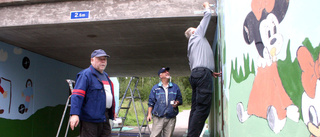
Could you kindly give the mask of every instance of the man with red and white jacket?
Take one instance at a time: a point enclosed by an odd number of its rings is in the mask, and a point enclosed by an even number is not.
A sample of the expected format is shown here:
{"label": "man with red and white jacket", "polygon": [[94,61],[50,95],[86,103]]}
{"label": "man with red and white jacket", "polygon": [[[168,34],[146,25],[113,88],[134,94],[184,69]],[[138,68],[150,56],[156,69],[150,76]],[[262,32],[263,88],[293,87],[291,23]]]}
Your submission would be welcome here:
{"label": "man with red and white jacket", "polygon": [[104,50],[99,49],[92,52],[91,57],[91,64],[89,68],[83,70],[77,74],[76,84],[72,93],[71,100],[71,105],[70,116],[71,114],[70,122],[70,126],[72,130],[80,123],[80,136],[86,137],[111,136],[111,127],[108,119],[112,119],[116,118],[115,109],[114,91],[113,84],[109,77],[107,73],[104,71],[107,65],[107,60],[110,56],[106,54]]}

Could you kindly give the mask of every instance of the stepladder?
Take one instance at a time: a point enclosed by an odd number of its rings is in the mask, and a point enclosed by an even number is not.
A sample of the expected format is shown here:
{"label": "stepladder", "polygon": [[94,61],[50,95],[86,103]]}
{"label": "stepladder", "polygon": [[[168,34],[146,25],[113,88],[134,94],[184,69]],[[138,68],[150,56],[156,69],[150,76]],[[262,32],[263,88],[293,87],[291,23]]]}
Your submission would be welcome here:
{"label": "stepladder", "polygon": [[[127,87],[124,93],[120,103],[119,106],[117,113],[117,116],[122,119],[122,123],[120,126],[114,127],[112,128],[120,128],[118,134],[118,136],[125,135],[129,133],[121,132],[123,128],[129,112],[133,110],[129,108],[133,105],[133,109],[135,114],[137,124],[139,131],[139,133],[130,133],[129,134],[134,135],[142,137],[144,135],[150,135],[150,129],[148,124],[146,110],[144,109],[142,101],[139,90],[138,90],[137,86],[139,82],[139,77],[133,77],[135,76],[131,77]],[[141,123],[139,122],[137,108],[136,104],[136,100],[138,100],[138,105],[141,105],[142,110],[143,114],[143,119]],[[148,130],[148,133],[145,131]],[[129,95],[128,93],[129,91]]]}
{"label": "stepladder", "polygon": [[[62,126],[63,122],[64,122],[65,116],[66,113],[68,108],[70,109],[71,105],[70,102],[71,96],[75,83],[75,81],[70,79],[66,79],[67,84],[68,82],[69,90],[69,95],[65,105],[64,112],[63,112],[61,120],[59,126],[56,136],[57,137],[59,136]],[[67,137],[68,132],[69,128],[69,124],[70,114],[69,117],[66,121],[67,122],[67,126],[65,132],[65,136],[63,137]]]}

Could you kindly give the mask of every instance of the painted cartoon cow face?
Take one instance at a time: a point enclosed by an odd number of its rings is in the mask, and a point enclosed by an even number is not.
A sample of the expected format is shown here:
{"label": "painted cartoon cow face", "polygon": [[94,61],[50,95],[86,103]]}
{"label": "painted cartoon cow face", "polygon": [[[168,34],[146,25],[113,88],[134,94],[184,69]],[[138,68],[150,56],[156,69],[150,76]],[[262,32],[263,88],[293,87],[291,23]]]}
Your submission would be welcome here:
{"label": "painted cartoon cow face", "polygon": [[31,79],[28,79],[26,82],[26,89],[28,87],[32,87],[32,83]]}
{"label": "painted cartoon cow face", "polygon": [[266,59],[272,59],[273,62],[276,61],[276,55],[279,54],[281,47],[283,43],[283,39],[281,34],[279,33],[278,32],[279,23],[277,17],[273,14],[272,13],[268,15],[266,19],[261,21],[259,31],[260,29],[260,33],[262,42],[263,43],[265,48],[263,50],[263,57]]}
{"label": "painted cartoon cow face", "polygon": [[[308,118],[310,119],[304,119],[304,121],[306,124],[309,131],[313,136],[318,137],[320,136],[320,131],[319,126],[320,128],[319,117],[320,115],[317,113],[320,113],[319,111],[319,107],[318,109],[316,108],[317,106],[310,105],[309,107],[309,111],[305,113],[308,113]],[[320,85],[318,80],[318,85]],[[316,87],[319,89],[319,86]]]}
{"label": "painted cartoon cow face", "polygon": [[302,71],[301,78],[302,85],[304,89],[304,93],[302,94],[301,101],[301,110],[303,118],[303,120],[311,134],[314,136],[319,137],[320,135],[320,93],[320,53],[318,56],[318,60],[317,58],[314,62],[313,57],[309,51],[306,46],[301,46],[297,51],[297,59],[299,63],[300,67]]}
{"label": "painted cartoon cow face", "polygon": [[289,0],[253,0],[251,5],[252,11],[248,13],[243,25],[243,36],[246,43],[249,44],[254,43],[258,53],[262,60],[271,63],[272,61],[276,61],[276,56],[280,51],[283,43],[283,39],[278,30],[279,24],[284,18],[288,8]]}

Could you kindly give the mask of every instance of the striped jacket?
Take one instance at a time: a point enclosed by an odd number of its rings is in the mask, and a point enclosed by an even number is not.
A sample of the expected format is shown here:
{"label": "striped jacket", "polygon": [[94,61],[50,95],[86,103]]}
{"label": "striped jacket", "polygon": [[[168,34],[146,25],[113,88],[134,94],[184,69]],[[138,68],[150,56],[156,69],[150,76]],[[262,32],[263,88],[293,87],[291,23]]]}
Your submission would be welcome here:
{"label": "striped jacket", "polygon": [[[94,69],[92,65],[88,68],[83,70],[77,74],[76,83],[73,91],[71,97],[71,104],[70,115],[78,115],[80,119],[81,120],[89,122],[104,122],[108,121],[106,118],[105,114],[106,110],[106,96],[104,88],[102,81],[98,78],[97,73],[99,73],[98,71]],[[111,88],[113,101],[111,109],[108,110],[109,119],[114,119],[115,109],[114,93],[114,89],[113,84],[108,75],[105,71],[104,73],[107,78]]]}

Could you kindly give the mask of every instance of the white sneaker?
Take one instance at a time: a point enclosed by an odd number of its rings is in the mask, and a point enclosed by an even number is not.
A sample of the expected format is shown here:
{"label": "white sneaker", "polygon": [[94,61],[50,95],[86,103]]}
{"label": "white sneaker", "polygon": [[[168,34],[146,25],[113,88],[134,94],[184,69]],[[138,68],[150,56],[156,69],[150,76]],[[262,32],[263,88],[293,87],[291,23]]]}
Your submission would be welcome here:
{"label": "white sneaker", "polygon": [[248,115],[247,111],[244,111],[244,108],[242,102],[239,102],[237,105],[237,115],[240,122],[242,123],[247,120],[250,116],[251,115]]}
{"label": "white sneaker", "polygon": [[271,106],[268,107],[267,115],[267,119],[269,127],[277,134],[278,133],[282,130],[286,122],[286,118],[285,118],[282,120],[279,119],[275,107]]}

